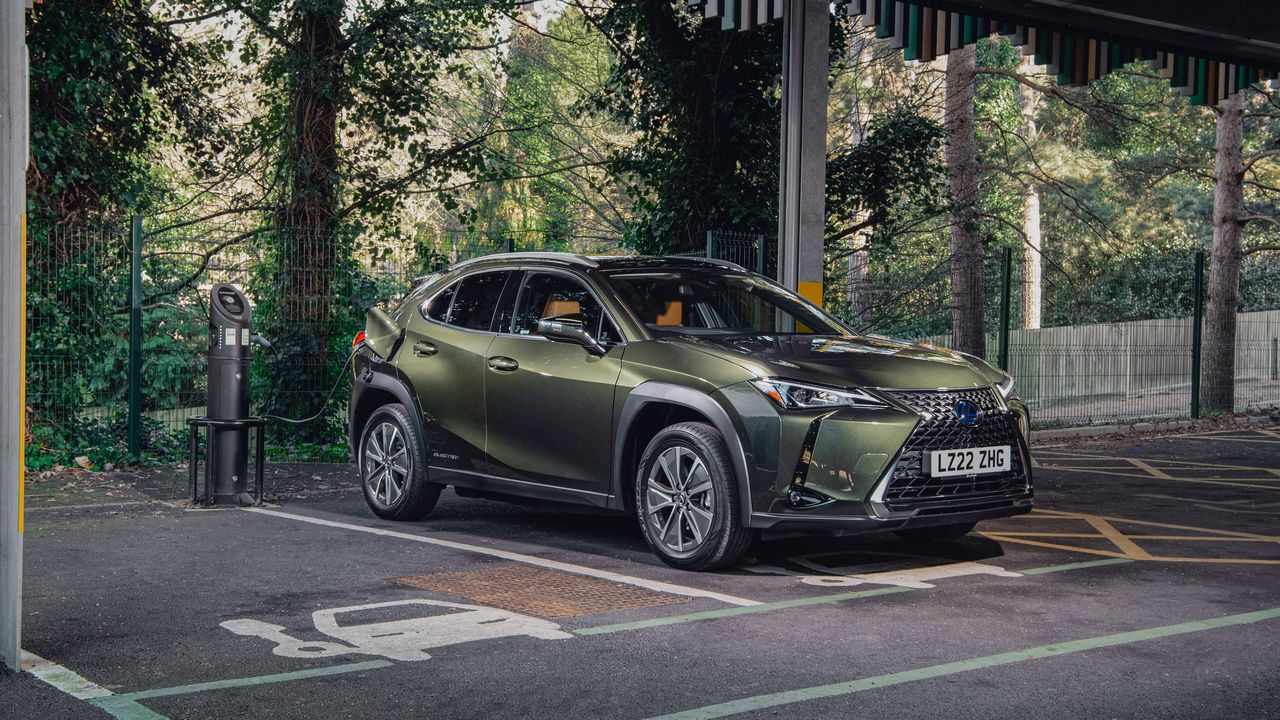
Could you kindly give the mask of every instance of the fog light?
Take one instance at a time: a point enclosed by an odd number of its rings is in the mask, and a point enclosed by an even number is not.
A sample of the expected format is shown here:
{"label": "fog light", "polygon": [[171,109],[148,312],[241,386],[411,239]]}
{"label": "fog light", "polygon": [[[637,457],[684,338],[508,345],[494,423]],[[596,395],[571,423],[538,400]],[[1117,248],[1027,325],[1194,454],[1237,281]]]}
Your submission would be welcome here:
{"label": "fog light", "polygon": [[798,484],[792,484],[788,490],[786,497],[786,501],[792,508],[799,509],[808,509],[831,502],[833,499],[821,493]]}

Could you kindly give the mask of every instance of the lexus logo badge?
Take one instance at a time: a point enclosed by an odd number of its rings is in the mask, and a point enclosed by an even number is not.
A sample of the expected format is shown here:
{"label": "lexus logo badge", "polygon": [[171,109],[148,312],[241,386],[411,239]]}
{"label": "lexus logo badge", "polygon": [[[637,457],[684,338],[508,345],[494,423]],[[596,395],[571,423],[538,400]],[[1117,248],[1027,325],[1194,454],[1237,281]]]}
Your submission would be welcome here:
{"label": "lexus logo badge", "polygon": [[973,402],[961,400],[954,404],[952,410],[954,416],[959,423],[966,426],[974,426],[979,424],[983,420],[984,414],[982,410]]}

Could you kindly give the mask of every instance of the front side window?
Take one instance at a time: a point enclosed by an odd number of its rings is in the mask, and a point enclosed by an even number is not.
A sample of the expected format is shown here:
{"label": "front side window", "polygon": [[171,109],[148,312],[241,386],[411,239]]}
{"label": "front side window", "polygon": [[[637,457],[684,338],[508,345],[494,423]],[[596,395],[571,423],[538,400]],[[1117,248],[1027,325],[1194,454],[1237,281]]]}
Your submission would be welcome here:
{"label": "front side window", "polygon": [[480,273],[463,278],[458,285],[446,320],[448,324],[472,330],[489,331],[504,288],[510,274],[509,270]]}
{"label": "front side window", "polygon": [[657,271],[615,271],[604,275],[621,297],[654,334],[710,335],[851,335],[850,330],[802,298],[758,276],[707,269],[673,269]]}
{"label": "front side window", "polygon": [[556,273],[534,273],[529,275],[520,294],[513,320],[512,332],[521,335],[536,335],[539,321],[544,318],[557,317],[567,317],[581,320],[585,329],[592,334],[603,344],[620,342],[621,338],[599,303],[582,282],[572,277]]}

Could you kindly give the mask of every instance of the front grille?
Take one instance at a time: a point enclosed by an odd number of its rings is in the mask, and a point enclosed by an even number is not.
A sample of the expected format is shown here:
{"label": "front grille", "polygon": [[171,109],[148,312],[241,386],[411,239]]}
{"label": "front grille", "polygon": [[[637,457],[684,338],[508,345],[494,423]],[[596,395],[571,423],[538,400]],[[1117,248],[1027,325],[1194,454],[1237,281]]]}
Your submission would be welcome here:
{"label": "front grille", "polygon": [[[936,500],[983,498],[1023,491],[1027,484],[1023,458],[1018,439],[1016,414],[1000,406],[991,387],[955,391],[894,391],[889,393],[920,415],[920,421],[904,446],[884,495],[885,502],[892,506],[905,506]],[[968,477],[960,476],[933,479],[927,472],[927,453],[931,451],[1008,444],[1012,449],[1010,470],[1003,473]],[[953,414],[953,406],[962,399],[976,404],[984,413],[983,421],[973,426],[962,425]]]}

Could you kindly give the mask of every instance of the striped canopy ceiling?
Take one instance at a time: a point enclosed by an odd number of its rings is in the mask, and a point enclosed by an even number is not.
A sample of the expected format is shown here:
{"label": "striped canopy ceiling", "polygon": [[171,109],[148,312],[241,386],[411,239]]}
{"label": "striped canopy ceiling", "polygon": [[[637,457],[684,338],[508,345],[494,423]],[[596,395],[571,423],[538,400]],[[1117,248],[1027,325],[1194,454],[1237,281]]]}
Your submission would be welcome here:
{"label": "striped canopy ceiling", "polygon": [[[916,3],[893,0],[841,0],[834,5],[854,18],[859,16],[861,25],[875,28],[876,36],[888,40],[892,48],[902,50],[907,61],[930,61],[992,34],[1005,36],[1026,55],[1034,55],[1034,62],[1047,68],[1062,85],[1082,85],[1134,61],[1145,60],[1194,104],[1214,104],[1254,83],[1280,78],[1280,57],[1271,68],[1235,62],[1231,58],[1199,56],[1161,48],[1159,40],[1140,45],[1090,32],[1029,22],[1025,24],[991,19],[982,15],[932,7],[935,3]],[[725,30],[746,30],[782,18],[785,0],[687,0],[691,6],[701,6],[707,19],[718,19]]]}

